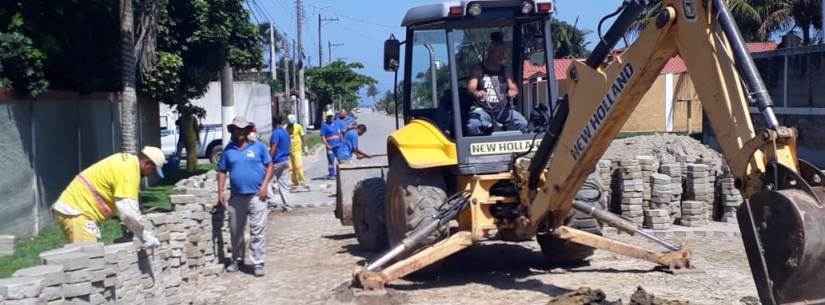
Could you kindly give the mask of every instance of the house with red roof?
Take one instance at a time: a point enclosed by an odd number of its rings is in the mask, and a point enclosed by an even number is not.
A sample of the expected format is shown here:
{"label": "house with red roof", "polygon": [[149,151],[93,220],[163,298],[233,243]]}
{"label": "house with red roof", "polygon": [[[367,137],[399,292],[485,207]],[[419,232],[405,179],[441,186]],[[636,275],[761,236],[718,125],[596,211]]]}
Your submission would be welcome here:
{"label": "house with red roof", "polygon": [[[622,129],[622,132],[638,133],[655,132],[697,133],[702,132],[702,105],[698,98],[686,66],[681,57],[677,56],[668,61],[649,91],[645,94],[636,110]],[[526,63],[523,68],[525,83],[525,98],[533,104],[547,99],[546,81],[548,77],[546,69],[542,66],[536,66]],[[573,62],[581,59],[555,59],[554,64],[554,78],[558,81],[560,96],[564,95],[569,84],[567,71]],[[777,48],[776,43],[750,43],[746,46],[753,53],[771,51]],[[618,50],[613,54],[620,56],[622,50]]]}

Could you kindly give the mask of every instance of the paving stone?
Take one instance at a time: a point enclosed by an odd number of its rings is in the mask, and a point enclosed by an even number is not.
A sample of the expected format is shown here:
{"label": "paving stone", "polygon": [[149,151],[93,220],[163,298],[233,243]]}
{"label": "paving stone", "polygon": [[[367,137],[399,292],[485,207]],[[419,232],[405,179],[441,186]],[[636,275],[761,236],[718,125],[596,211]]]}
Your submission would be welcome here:
{"label": "paving stone", "polygon": [[62,289],[64,297],[68,298],[81,296],[85,296],[89,295],[92,291],[92,286],[90,282],[80,282],[82,283],[69,284],[65,284]]}
{"label": "paving stone", "polygon": [[46,286],[51,286],[58,285],[63,283],[65,278],[64,271],[64,267],[61,265],[41,265],[33,267],[18,270],[12,275],[15,277],[38,277],[42,279],[41,285]]}
{"label": "paving stone", "polygon": [[647,216],[656,217],[665,217],[669,215],[669,211],[665,210],[651,209],[645,211],[645,215]]}
{"label": "paving stone", "polygon": [[38,296],[42,290],[43,286],[42,284],[43,280],[37,277],[13,277],[11,278],[0,279],[0,298],[5,299],[7,303],[10,300],[19,300],[29,298],[34,298]]}

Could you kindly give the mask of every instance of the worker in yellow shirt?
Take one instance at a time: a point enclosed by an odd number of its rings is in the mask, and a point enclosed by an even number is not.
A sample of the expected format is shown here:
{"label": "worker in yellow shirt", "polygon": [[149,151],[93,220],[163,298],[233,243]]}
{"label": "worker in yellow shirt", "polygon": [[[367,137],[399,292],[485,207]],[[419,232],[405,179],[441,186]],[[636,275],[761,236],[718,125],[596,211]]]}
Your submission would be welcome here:
{"label": "worker in yellow shirt", "polygon": [[144,228],[138,201],[141,177],[149,176],[155,173],[163,177],[161,169],[167,160],[160,148],[147,146],[137,155],[125,153],[117,153],[99,161],[83,171],[74,178],[52,207],[57,222],[66,235],[70,242],[98,241],[100,237],[99,224],[116,215],[130,231],[143,242],[144,247],[155,247],[160,244],[151,231]]}
{"label": "worker in yellow shirt", "polygon": [[287,115],[288,123],[286,129],[288,134],[290,135],[291,146],[290,153],[290,163],[291,171],[292,191],[309,191],[309,187],[306,183],[303,166],[303,138],[305,135],[305,130],[303,126],[297,123],[297,117],[293,114]]}

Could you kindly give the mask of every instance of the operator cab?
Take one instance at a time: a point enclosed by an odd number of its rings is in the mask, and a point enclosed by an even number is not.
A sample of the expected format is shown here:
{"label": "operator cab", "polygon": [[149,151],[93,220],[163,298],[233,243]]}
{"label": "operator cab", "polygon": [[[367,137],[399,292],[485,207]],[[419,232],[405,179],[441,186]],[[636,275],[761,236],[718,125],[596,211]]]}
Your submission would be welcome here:
{"label": "operator cab", "polygon": [[551,0],[484,0],[474,1],[448,2],[411,8],[401,24],[407,28],[406,42],[401,43],[391,37],[385,44],[385,69],[396,72],[400,64],[400,45],[404,44],[403,80],[400,88],[405,122],[415,119],[426,120],[437,126],[450,139],[456,143],[459,161],[458,174],[484,174],[508,171],[512,153],[528,152],[537,134],[546,130],[553,108],[551,101],[555,99],[555,79],[549,79],[540,90],[547,90],[548,99],[534,104],[524,98],[527,87],[525,71],[541,71],[546,76],[553,76],[553,54],[550,33],[550,16],[554,8]]}

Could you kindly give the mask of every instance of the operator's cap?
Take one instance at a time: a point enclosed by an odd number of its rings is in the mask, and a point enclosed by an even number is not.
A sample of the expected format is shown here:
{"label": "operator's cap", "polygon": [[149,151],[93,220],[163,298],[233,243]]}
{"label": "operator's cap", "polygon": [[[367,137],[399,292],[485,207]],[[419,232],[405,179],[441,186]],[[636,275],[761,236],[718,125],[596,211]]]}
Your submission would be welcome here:
{"label": "operator's cap", "polygon": [[164,175],[162,171],[162,168],[166,162],[166,158],[162,150],[156,147],[151,146],[147,146],[142,149],[141,153],[153,162],[156,167],[157,174],[160,178],[164,178]]}
{"label": "operator's cap", "polygon": [[255,127],[249,122],[248,122],[244,116],[236,116],[233,120],[227,127],[230,128],[234,127],[235,128],[243,129],[251,127]]}

